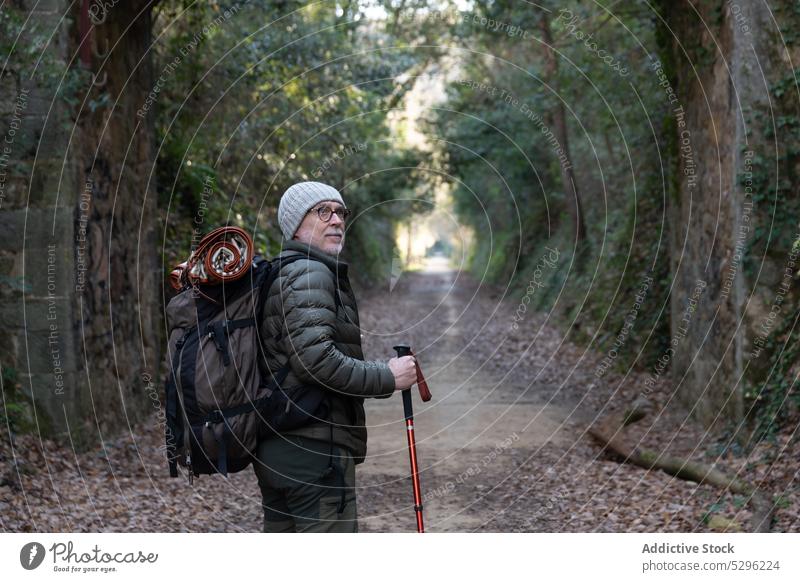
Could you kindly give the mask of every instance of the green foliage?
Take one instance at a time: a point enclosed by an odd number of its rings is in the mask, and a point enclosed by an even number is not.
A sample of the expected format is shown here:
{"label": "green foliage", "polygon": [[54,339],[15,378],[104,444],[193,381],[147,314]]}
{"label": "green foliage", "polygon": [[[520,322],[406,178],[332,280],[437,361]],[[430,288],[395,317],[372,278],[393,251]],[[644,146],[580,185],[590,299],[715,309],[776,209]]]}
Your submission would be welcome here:
{"label": "green foliage", "polygon": [[704,513],[701,518],[702,523],[708,525],[715,514],[719,513],[725,509],[725,504],[722,502],[713,502]]}
{"label": "green foliage", "polygon": [[[664,213],[668,193],[676,191],[669,171],[662,177],[663,154],[671,136],[667,103],[641,46],[656,46],[657,24],[650,9],[613,7],[614,18],[599,7],[577,2],[548,3],[548,17],[559,64],[557,77],[548,70],[540,26],[545,13],[530,5],[508,1],[475,4],[477,15],[495,22],[493,27],[475,25],[475,17],[465,18],[461,33],[471,35],[463,44],[492,56],[475,54],[460,64],[460,78],[448,86],[448,103],[430,122],[429,131],[442,137],[444,171],[458,179],[453,194],[458,219],[478,233],[469,265],[475,274],[523,293],[546,246],[560,249],[558,268],[546,270],[545,286],[531,300],[536,308],[555,311],[581,341],[597,340],[593,347],[605,351],[614,341],[646,276],[654,277],[645,306],[627,340],[625,354],[616,361],[620,367],[632,364],[641,345],[647,341],[640,366],[654,361],[669,339],[669,309],[662,309],[670,282]],[[557,142],[553,142],[554,127],[553,110],[563,98],[566,105],[571,157],[587,223],[588,244],[575,255]],[[628,70],[626,76],[601,59],[581,35],[592,32],[592,40]]]}
{"label": "green foliage", "polygon": [[39,79],[52,81],[58,78],[56,74],[61,72],[53,57],[42,50],[51,42],[52,33],[34,19],[28,18],[28,13],[10,3],[5,3],[0,13],[0,52],[3,56],[4,64],[3,69],[5,74],[16,78],[17,82],[24,78],[29,78],[36,66]]}
{"label": "green foliage", "polygon": [[753,425],[753,442],[773,438],[779,428],[789,421],[796,422],[800,412],[800,388],[796,382],[800,373],[800,330],[798,326],[798,317],[785,317],[767,338],[763,350],[768,356],[768,375],[756,384],[752,379],[747,382],[744,396],[746,408]]}
{"label": "green foliage", "polygon": [[[57,88],[59,97],[74,107],[79,101],[79,96],[86,86],[79,83],[91,76],[86,71],[76,72],[76,68],[71,68],[65,72],[65,64],[56,55],[56,51],[49,48],[53,41],[53,31],[26,11],[12,3],[4,2],[0,11],[0,51],[3,61],[0,79],[5,86],[13,86],[16,92],[36,86],[46,88],[48,92]],[[82,75],[84,79],[79,79],[77,75]]]}
{"label": "green foliage", "polygon": [[771,8],[775,16],[775,20],[780,30],[782,42],[788,47],[796,46],[800,37],[800,31],[798,28],[798,22],[800,22],[800,4],[794,0],[777,0]]}
{"label": "green foliage", "polygon": [[0,430],[4,433],[8,430],[12,435],[33,432],[36,428],[33,411],[33,404],[29,398],[22,393],[15,368],[0,366],[2,370],[2,401],[0,401]]}
{"label": "green foliage", "polygon": [[797,195],[797,173],[800,166],[800,121],[798,121],[797,88],[800,78],[797,74],[788,74],[777,80],[771,87],[772,98],[769,111],[755,111],[756,122],[761,126],[761,133],[767,141],[763,143],[754,143],[751,167],[746,175],[743,169],[738,176],[740,184],[744,185],[749,179],[752,183],[753,206],[761,211],[746,252],[745,271],[750,277],[754,277],[760,267],[761,258],[766,252],[775,257],[787,256],[795,240],[798,226],[797,218],[800,214],[800,199]]}
{"label": "green foliage", "polygon": [[[357,275],[376,276],[370,258],[390,256],[393,244],[392,225],[419,208],[386,203],[391,200],[410,197],[420,176],[413,170],[421,161],[415,151],[401,151],[393,145],[387,122],[387,108],[397,89],[397,77],[424,58],[411,49],[374,50],[393,43],[390,33],[380,27],[364,25],[364,19],[346,19],[329,5],[294,2],[249,2],[227,19],[220,3],[186,3],[174,1],[164,4],[157,20],[157,33],[164,32],[157,46],[156,78],[163,81],[156,101],[158,138],[158,189],[167,234],[164,261],[165,272],[186,256],[202,209],[201,233],[226,222],[254,230],[260,252],[277,253],[281,239],[275,215],[280,196],[290,184],[304,180],[324,181],[339,189],[361,223],[348,232],[347,259],[366,262],[354,270]],[[371,238],[365,224],[388,224],[387,236]],[[208,178],[213,178],[213,197],[205,193]],[[197,33],[203,30],[211,31],[198,40]],[[406,171],[385,171],[404,166]]]}
{"label": "green foliage", "polygon": [[14,292],[30,292],[31,288],[31,284],[25,281],[24,277],[20,276],[11,276],[0,274],[0,289],[10,290]]}
{"label": "green foliage", "polygon": [[[753,112],[759,134],[764,137],[764,142],[754,141],[750,174],[740,173],[739,180],[742,185],[751,180],[757,219],[745,255],[745,272],[750,280],[755,280],[765,257],[784,267],[790,252],[796,250],[800,211],[797,182],[800,165],[800,127],[797,95],[800,73],[790,72],[770,82],[770,108]],[[782,314],[775,328],[771,330],[762,349],[766,359],[764,367],[752,365],[746,378],[745,406],[752,424],[752,442],[773,438],[781,427],[796,422],[800,412],[800,392],[796,384],[800,354],[800,331],[797,326],[797,318],[788,315],[797,303],[797,292],[791,292],[784,300]],[[779,2],[777,8],[787,44],[796,43],[800,14],[795,3]],[[798,281],[795,268],[794,285]]]}

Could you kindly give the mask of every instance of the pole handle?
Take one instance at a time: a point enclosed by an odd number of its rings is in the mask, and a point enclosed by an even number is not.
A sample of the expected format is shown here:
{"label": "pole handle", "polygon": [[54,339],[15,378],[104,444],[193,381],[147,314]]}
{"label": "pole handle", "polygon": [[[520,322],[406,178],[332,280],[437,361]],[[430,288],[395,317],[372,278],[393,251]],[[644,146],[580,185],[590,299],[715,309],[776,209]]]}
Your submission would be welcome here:
{"label": "pole handle", "polygon": [[[394,348],[397,354],[397,358],[410,355],[415,357],[416,376],[417,374],[416,382],[423,402],[427,402],[431,400],[432,396],[426,381],[421,370],[420,366],[415,354],[408,345],[400,344],[392,347]],[[404,395],[407,391],[403,391]]]}
{"label": "pole handle", "polygon": [[394,345],[393,348],[397,354],[398,358],[411,355],[411,350],[410,346],[404,344]]}
{"label": "pole handle", "polygon": [[[402,390],[402,397],[404,409],[404,414],[405,420],[413,420],[413,410],[410,390]],[[411,355],[411,350],[409,346],[402,344],[393,346],[398,358]]]}

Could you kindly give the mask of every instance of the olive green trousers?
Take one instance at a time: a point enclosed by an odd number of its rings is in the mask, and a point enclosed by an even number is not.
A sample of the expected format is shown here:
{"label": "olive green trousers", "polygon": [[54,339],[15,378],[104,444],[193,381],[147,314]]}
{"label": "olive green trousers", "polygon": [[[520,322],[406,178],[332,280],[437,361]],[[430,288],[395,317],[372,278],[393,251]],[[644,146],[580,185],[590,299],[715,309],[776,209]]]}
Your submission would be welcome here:
{"label": "olive green trousers", "polygon": [[353,457],[349,450],[324,441],[295,436],[275,436],[263,440],[259,443],[255,471],[261,491],[264,516],[264,532],[271,533],[302,532],[353,533],[358,531],[355,488],[355,466]]}

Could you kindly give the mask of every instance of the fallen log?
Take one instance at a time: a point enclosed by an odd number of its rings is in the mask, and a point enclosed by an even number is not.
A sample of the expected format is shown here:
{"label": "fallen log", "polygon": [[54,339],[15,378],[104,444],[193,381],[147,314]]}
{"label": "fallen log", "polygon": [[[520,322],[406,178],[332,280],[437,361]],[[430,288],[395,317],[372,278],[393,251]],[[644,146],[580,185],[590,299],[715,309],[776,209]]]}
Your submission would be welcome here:
{"label": "fallen log", "polygon": [[674,456],[658,453],[627,442],[624,437],[624,428],[644,418],[648,413],[649,406],[643,402],[635,402],[633,406],[620,415],[615,415],[589,428],[588,433],[603,445],[605,450],[611,452],[625,462],[650,470],[659,469],[673,476],[689,481],[717,486],[735,494],[747,496],[747,500],[753,511],[751,526],[753,531],[762,533],[770,531],[774,509],[774,505],[769,497],[744,480],[730,476],[710,465]]}

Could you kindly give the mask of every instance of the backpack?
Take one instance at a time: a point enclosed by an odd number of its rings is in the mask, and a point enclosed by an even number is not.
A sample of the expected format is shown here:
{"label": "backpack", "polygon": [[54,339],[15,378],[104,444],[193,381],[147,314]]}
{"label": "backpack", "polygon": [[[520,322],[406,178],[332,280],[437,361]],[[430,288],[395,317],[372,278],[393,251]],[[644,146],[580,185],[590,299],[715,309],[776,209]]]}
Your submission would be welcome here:
{"label": "backpack", "polygon": [[[259,334],[266,296],[281,267],[303,257],[279,257],[271,261],[255,255],[246,275],[233,282],[213,285],[184,285],[179,293],[168,302],[166,312],[169,334],[167,357],[168,374],[166,384],[166,449],[171,477],[178,477],[177,464],[186,467],[190,482],[195,475],[220,473],[224,475],[242,470],[252,463],[263,423],[279,428],[286,423],[280,417],[287,396],[278,389],[288,373],[288,364],[279,370],[266,370]],[[274,398],[278,392],[282,398]]]}

